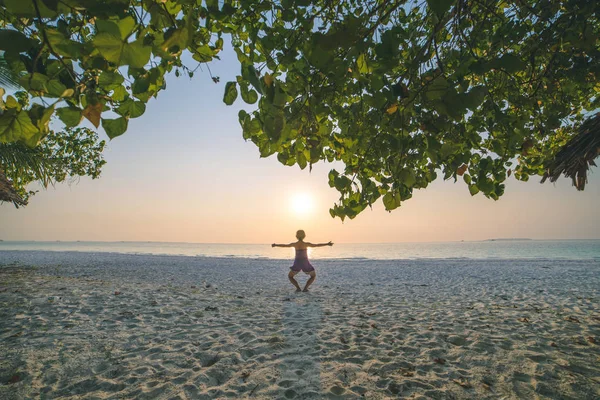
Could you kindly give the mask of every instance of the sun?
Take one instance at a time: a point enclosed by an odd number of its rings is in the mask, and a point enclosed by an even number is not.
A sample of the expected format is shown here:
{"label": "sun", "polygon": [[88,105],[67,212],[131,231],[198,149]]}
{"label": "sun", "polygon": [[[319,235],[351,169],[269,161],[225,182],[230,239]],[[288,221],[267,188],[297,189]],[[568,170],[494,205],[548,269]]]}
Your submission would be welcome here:
{"label": "sun", "polygon": [[297,193],[291,197],[291,209],[293,213],[300,216],[304,216],[308,215],[312,212],[314,207],[314,203],[313,199],[309,194],[305,193]]}

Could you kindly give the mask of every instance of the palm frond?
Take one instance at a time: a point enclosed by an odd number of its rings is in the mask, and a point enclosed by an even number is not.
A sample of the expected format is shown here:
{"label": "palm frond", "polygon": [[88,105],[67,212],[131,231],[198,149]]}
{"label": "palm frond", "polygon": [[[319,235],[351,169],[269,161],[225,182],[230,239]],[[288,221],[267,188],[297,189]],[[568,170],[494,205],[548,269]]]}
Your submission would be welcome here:
{"label": "palm frond", "polygon": [[574,186],[579,190],[584,190],[587,179],[587,174],[590,166],[596,166],[594,161],[600,154],[600,112],[585,121],[581,126],[578,133],[559,151],[546,167],[546,171],[541,181],[543,184],[548,178],[553,183],[563,174],[567,177],[571,178]]}
{"label": "palm frond", "polygon": [[0,55],[0,86],[11,89],[17,90],[22,88],[19,82],[19,76],[12,71],[9,66],[4,57],[3,51]]}
{"label": "palm frond", "polygon": [[27,202],[18,194],[10,180],[9,181],[1,168],[0,171],[0,202],[12,202],[16,208],[18,208],[27,204]]}
{"label": "palm frond", "polygon": [[10,176],[19,176],[28,173],[33,173],[36,181],[38,181],[45,187],[52,183],[53,179],[53,173],[55,166],[55,160],[47,158],[45,154],[40,149],[40,147],[30,148],[20,143],[9,143],[7,144],[0,144],[0,165]]}

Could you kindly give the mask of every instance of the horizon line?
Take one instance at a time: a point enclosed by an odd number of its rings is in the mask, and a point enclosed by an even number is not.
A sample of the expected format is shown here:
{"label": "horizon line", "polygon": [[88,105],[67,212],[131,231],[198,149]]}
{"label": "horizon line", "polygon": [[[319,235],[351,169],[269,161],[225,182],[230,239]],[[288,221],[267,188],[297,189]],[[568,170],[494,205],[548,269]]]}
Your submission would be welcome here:
{"label": "horizon line", "polygon": [[[180,244],[215,245],[269,245],[272,243],[252,242],[194,242],[139,240],[26,240],[6,240],[0,239],[0,242],[8,243],[11,242],[25,242],[48,243],[157,243]],[[334,244],[402,244],[427,243],[458,243],[500,241],[587,241],[600,240],[600,238],[548,238],[544,239],[536,238],[520,238],[501,237],[497,238],[478,239],[462,240],[464,239],[456,240],[426,241],[374,242],[334,242]]]}

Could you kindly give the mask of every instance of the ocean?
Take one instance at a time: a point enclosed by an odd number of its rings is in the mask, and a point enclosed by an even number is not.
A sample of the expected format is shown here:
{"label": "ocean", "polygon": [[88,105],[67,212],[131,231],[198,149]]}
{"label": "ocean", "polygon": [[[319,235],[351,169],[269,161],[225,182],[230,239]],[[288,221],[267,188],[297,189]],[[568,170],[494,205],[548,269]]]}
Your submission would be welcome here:
{"label": "ocean", "polygon": [[[313,248],[309,249],[309,257],[313,259],[382,260],[451,259],[541,259],[600,260],[600,240],[507,240],[500,239],[483,241],[411,243],[375,243],[361,244],[341,243],[331,247]],[[272,248],[270,244],[216,244],[194,243],[152,242],[89,242],[1,241],[0,251],[42,251],[131,254],[144,255],[167,255],[201,257],[266,259],[288,259],[294,257],[294,250],[290,248]]]}

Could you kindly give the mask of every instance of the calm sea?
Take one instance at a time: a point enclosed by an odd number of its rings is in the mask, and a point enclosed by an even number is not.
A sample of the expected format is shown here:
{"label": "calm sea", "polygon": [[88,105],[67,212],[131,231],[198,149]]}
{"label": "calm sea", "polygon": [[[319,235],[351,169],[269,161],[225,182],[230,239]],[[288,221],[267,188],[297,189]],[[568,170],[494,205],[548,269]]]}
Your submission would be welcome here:
{"label": "calm sea", "polygon": [[[455,258],[478,259],[593,259],[600,260],[600,240],[496,240],[490,241],[407,243],[362,244],[336,244],[332,247],[314,248],[310,249],[310,257],[316,259],[372,259],[376,260],[405,259],[451,259]],[[0,250],[105,252],[110,253],[172,255],[217,257],[284,259],[293,257],[293,248],[273,248],[268,244],[213,244],[191,243],[149,242],[47,242],[25,241],[2,241],[0,245]]]}

